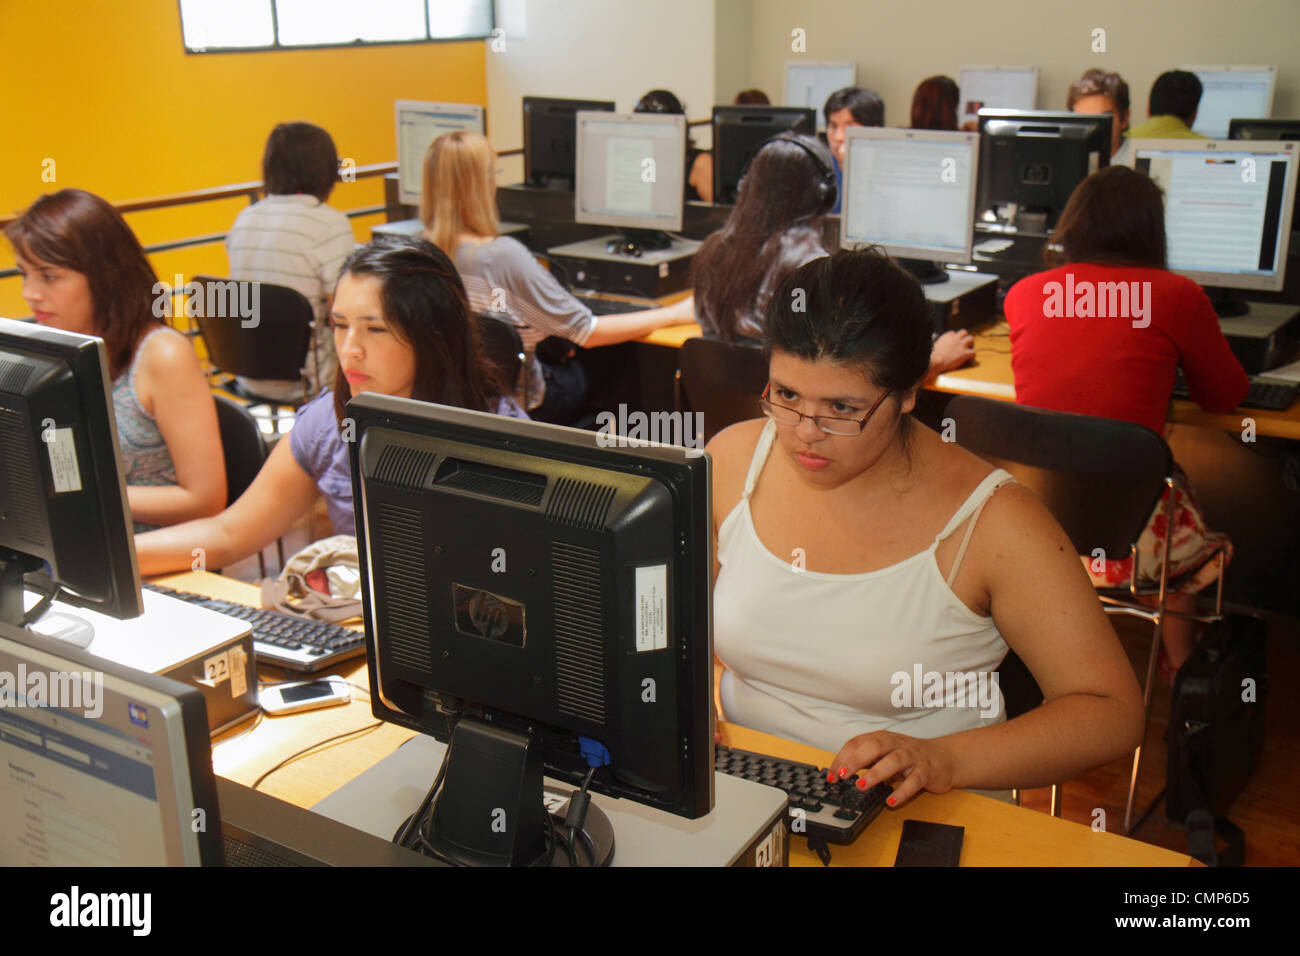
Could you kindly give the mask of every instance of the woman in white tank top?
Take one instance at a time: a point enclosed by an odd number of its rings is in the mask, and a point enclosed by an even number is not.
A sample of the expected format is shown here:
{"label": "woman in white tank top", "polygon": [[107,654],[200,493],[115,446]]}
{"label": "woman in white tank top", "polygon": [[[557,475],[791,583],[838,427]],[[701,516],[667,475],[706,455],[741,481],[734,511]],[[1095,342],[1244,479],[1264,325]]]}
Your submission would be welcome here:
{"label": "woman in white tank top", "polygon": [[[923,789],[940,792],[956,787],[990,791],[1057,784],[1136,747],[1143,728],[1140,692],[1133,672],[1068,539],[1043,506],[1008,476],[909,418],[931,352],[928,311],[916,281],[879,253],[842,253],[808,263],[787,278],[769,304],[765,325],[771,365],[764,420],[741,423],[713,439],[715,552],[714,633],[725,719],[837,753],[831,770],[845,776],[863,768],[867,787],[901,774],[892,802],[901,803]],[[1044,705],[1008,723],[994,673],[1010,648],[1020,655],[1044,692]]]}

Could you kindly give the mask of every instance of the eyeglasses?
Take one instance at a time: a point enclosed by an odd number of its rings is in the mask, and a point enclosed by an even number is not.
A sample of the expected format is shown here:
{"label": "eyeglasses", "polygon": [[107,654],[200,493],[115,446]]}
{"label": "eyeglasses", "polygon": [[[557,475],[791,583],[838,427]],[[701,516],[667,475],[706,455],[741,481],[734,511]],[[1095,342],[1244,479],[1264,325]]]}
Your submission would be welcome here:
{"label": "eyeglasses", "polygon": [[875,412],[892,391],[887,391],[881,395],[871,407],[865,417],[859,420],[824,416],[806,415],[795,409],[773,403],[768,398],[771,388],[770,382],[765,388],[760,399],[761,406],[766,415],[779,424],[797,426],[806,418],[810,419],[818,429],[828,434],[842,436],[856,436],[860,435]]}

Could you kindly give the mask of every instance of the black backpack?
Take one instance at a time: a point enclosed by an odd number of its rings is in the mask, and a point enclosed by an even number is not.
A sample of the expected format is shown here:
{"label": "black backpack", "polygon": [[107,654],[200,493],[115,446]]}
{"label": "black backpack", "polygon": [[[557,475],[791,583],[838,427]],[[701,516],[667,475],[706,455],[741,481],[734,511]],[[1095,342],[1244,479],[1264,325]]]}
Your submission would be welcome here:
{"label": "black backpack", "polygon": [[[1266,626],[1262,620],[1234,614],[1211,626],[1178,673],[1174,685],[1168,740],[1166,814],[1173,823],[1186,825],[1189,854],[1212,867],[1242,865],[1245,855],[1244,833],[1225,816],[1233,800],[1244,787],[1259,760],[1264,742],[1264,702],[1267,695]],[[1225,838],[1229,846],[1221,853],[1216,850],[1216,834]]]}

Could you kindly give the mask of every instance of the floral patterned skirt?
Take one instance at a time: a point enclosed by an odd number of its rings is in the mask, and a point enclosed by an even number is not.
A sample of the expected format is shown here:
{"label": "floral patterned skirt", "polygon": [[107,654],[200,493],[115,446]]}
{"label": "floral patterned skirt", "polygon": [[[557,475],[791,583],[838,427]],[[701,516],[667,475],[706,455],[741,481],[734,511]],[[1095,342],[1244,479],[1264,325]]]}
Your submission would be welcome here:
{"label": "floral patterned skirt", "polygon": [[[1169,582],[1173,583],[1186,576],[1177,589],[1182,593],[1195,594],[1216,581],[1217,573],[1216,555],[1222,553],[1225,568],[1233,556],[1233,547],[1226,535],[1210,530],[1206,525],[1202,511],[1182,469],[1175,464],[1173,475],[1174,482],[1173,531],[1170,535],[1164,509],[1171,490],[1167,487],[1148,520],[1138,542],[1139,585],[1158,586],[1165,543],[1170,542]],[[1119,560],[1080,555],[1095,588],[1127,587],[1133,560],[1127,555]]]}

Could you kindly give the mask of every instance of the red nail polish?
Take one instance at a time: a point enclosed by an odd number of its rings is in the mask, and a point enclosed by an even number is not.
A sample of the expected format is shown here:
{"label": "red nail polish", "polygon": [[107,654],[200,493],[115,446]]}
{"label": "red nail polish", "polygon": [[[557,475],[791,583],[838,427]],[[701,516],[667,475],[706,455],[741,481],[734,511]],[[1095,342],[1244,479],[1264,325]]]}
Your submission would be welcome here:
{"label": "red nail polish", "polygon": [[832,783],[836,782],[836,775],[832,772],[828,772],[828,783]]}
{"label": "red nail polish", "polygon": [[887,799],[887,804],[892,807],[896,804],[896,799],[892,796]]}
{"label": "red nail polish", "polygon": [[841,767],[839,770],[839,774],[841,778],[848,777],[848,772],[845,767]]}
{"label": "red nail polish", "polygon": [[860,789],[865,790],[867,787],[866,783],[865,778],[858,778],[856,782],[856,786]]}

